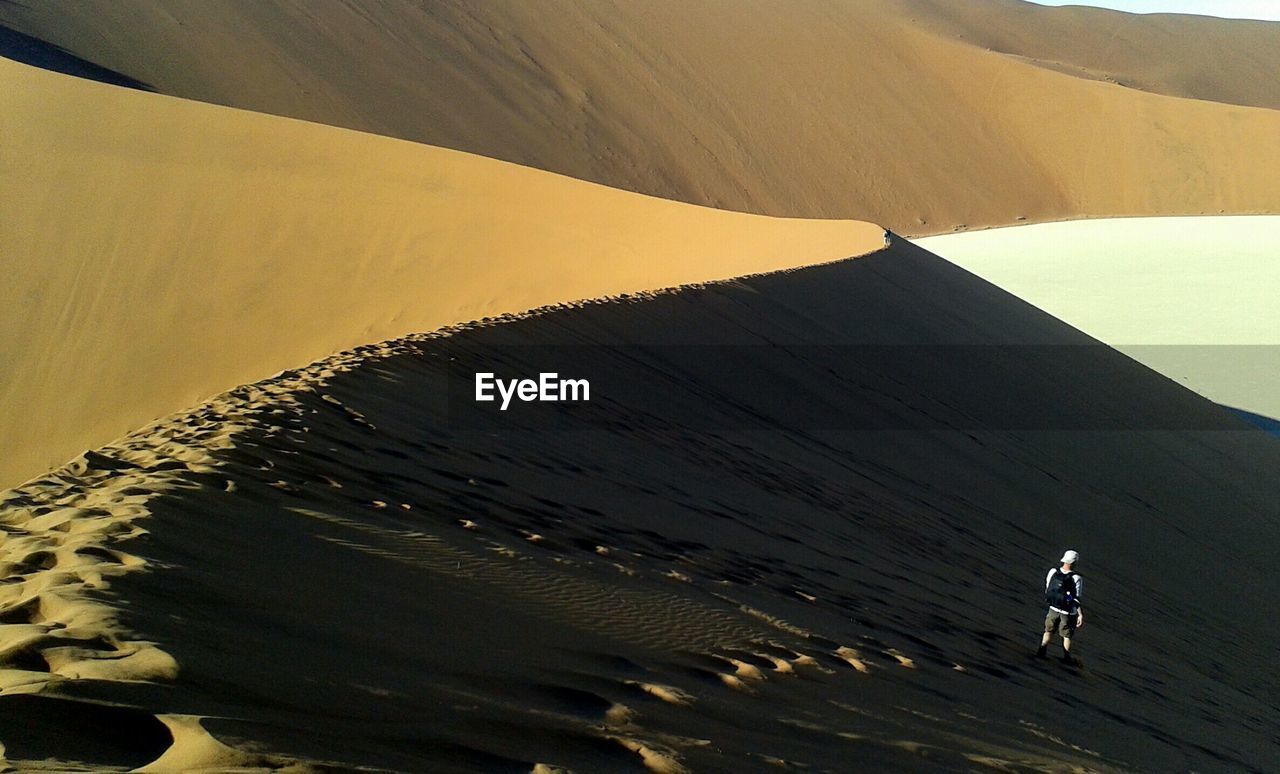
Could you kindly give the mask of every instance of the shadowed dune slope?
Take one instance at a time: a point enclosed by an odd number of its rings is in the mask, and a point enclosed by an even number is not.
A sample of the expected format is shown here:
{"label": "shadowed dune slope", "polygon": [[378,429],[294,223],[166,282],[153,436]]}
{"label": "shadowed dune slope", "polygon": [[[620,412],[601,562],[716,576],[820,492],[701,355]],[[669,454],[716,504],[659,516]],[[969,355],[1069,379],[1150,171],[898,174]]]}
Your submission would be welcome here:
{"label": "shadowed dune slope", "polygon": [[1012,1],[927,0],[750,0],[550,2],[343,2],[196,0],[166,2],[88,0],[75,3],[0,6],[0,21],[176,95],[460,149],[666,198],[775,215],[867,218],[906,234],[1077,216],[1276,212],[1280,196],[1280,116],[1268,109],[1280,105],[1274,74],[1280,64],[1280,24],[1242,23],[1191,17],[1138,17],[1080,9],[1048,9]]}
{"label": "shadowed dune slope", "polygon": [[[237,747],[245,739],[288,757],[416,771],[529,771],[537,762],[578,771],[764,771],[772,763],[817,770],[972,770],[980,765],[1013,771],[1267,770],[1280,726],[1277,673],[1270,665],[1274,547],[1280,543],[1280,445],[1223,410],[971,275],[909,244],[856,260],[364,348],[340,372],[322,363],[271,398],[271,383],[231,391],[179,420],[196,434],[219,431],[236,415],[246,424],[227,448],[210,450],[212,469],[177,472],[183,485],[149,502],[148,534],[120,544],[156,567],[113,580],[122,623],[171,654],[180,666],[176,683],[58,682],[37,696],[0,696],[0,737],[14,762],[58,755],[65,728],[77,717],[126,712],[83,702],[102,699],[129,708],[139,730],[153,717],[205,716],[204,728]],[[1082,673],[1030,658],[1044,615],[1040,596],[1045,571],[1066,545],[1083,554],[1090,621],[1077,639]],[[469,401],[471,372],[493,369],[505,378],[551,369],[592,380],[591,402],[517,406],[505,413]],[[110,469],[164,438],[135,437],[132,449],[104,449],[87,469],[48,477],[69,495],[125,474]],[[141,751],[88,750],[96,763],[117,764]],[[17,495],[39,510],[39,488]]]}
{"label": "shadowed dune slope", "polygon": [[132,88],[151,90],[148,85],[85,61],[57,46],[0,25],[0,56],[35,66],[80,77]]}
{"label": "shadowed dune slope", "polygon": [[359,344],[561,301],[671,286],[862,254],[883,245],[879,226],[856,222],[791,221],[719,211],[629,193],[453,151],[100,84],[0,60],[1,209],[0,238],[0,353],[0,483],[10,485],[209,395]]}

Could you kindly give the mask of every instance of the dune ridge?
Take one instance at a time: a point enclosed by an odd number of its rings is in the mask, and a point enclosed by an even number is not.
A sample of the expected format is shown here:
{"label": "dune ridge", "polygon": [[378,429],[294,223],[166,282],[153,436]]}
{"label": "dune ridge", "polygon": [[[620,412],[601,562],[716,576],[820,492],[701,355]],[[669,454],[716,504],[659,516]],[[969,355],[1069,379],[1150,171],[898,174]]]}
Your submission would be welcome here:
{"label": "dune ridge", "polygon": [[[199,486],[185,476],[214,476],[229,495],[237,491],[236,479],[223,477],[221,455],[236,448],[238,438],[256,430],[271,435],[294,432],[309,412],[305,398],[314,396],[339,411],[347,422],[375,430],[361,414],[322,390],[338,374],[376,366],[379,361],[418,353],[421,345],[468,331],[593,305],[642,302],[668,294],[708,288],[708,282],[672,288],[552,305],[353,348],[253,384],[242,385],[135,431],[20,486],[0,491],[0,575],[21,579],[0,594],[0,697],[38,694],[75,699],[77,685],[171,683],[179,678],[179,666],[170,654],[121,623],[122,609],[106,595],[115,580],[129,573],[166,570],[116,547],[149,533],[139,522],[152,516],[148,503]],[[805,632],[753,610],[719,610],[669,594],[615,590],[602,598],[597,587],[536,570],[519,571],[421,532],[390,529],[296,507],[294,513],[354,532],[360,540],[329,538],[333,543],[373,556],[474,580],[479,577],[507,594],[572,615],[578,626],[662,648],[749,648],[760,638],[759,617],[778,629],[807,637]],[[154,772],[227,769],[284,770],[324,763],[264,753],[223,743],[208,732],[199,715],[158,711],[126,732],[145,737],[160,723],[172,739],[152,749],[153,760],[137,760],[137,770]],[[605,715],[610,736],[654,771],[685,772],[667,746],[634,738],[640,731],[626,705],[617,704]],[[739,678],[764,680],[757,667],[730,656],[718,656],[727,666],[719,678],[736,690],[751,691]],[[673,704],[689,704],[692,697],[675,687],[635,683],[639,690]],[[0,736],[0,766],[17,766],[21,770],[56,769],[77,761],[52,760],[7,760]],[[61,737],[65,723],[55,711],[52,723],[42,717],[35,738]],[[759,654],[781,672],[793,671],[789,660]],[[271,485],[284,495],[298,491],[283,477]],[[97,756],[120,755],[108,745],[88,748]],[[518,552],[491,542],[502,558],[516,558]],[[792,651],[797,664],[816,666],[814,658]],[[852,649],[841,645],[839,657],[851,663]],[[711,284],[737,284],[751,275]],[[258,470],[267,471],[275,466],[267,460]],[[616,561],[619,571],[636,574]],[[526,534],[536,544],[542,536]]]}
{"label": "dune ridge", "polygon": [[[23,485],[0,492],[0,569],[5,577],[21,579],[5,587],[0,602],[0,697],[52,692],[69,682],[114,683],[171,682],[179,676],[178,663],[155,643],[140,639],[119,621],[118,607],[102,597],[113,579],[128,573],[153,569],[145,559],[119,551],[114,545],[147,534],[137,522],[149,516],[148,502],[188,486],[181,474],[216,472],[216,451],[234,448],[234,439],[261,420],[257,417],[266,403],[280,414],[284,405],[298,409],[293,394],[313,390],[329,377],[377,354],[390,355],[396,347],[387,345],[338,354],[267,381],[244,386],[146,426]],[[159,772],[240,768],[276,770],[289,767],[295,761],[236,749],[211,737],[197,716],[156,712],[152,717],[166,729],[172,741],[153,750],[154,760],[137,760],[138,770]],[[42,769],[38,761],[6,761],[0,738],[0,763]],[[135,726],[126,733],[143,736]]]}
{"label": "dune ridge", "polygon": [[[1275,678],[1258,666],[1267,636],[1266,579],[1278,524],[1274,440],[1101,344],[915,246],[903,243],[862,259],[636,298],[569,305],[364,347],[231,392],[36,483],[82,493],[140,472],[173,477],[145,502],[147,531],[116,544],[150,563],[84,595],[111,607],[130,638],[157,643],[179,666],[176,680],[51,680],[37,696],[0,694],[0,734],[14,763],[70,755],[72,740],[101,739],[109,718],[154,741],[143,750],[87,749],[74,759],[100,766],[191,765],[187,756],[248,765],[423,770],[752,770],[769,764],[836,769],[852,760],[870,769],[1071,768],[1105,771],[1264,767],[1272,749]],[[602,391],[589,406],[563,408],[548,424],[473,414],[442,399],[454,372],[493,362],[516,373],[537,371],[562,347]],[[1078,644],[1088,669],[1078,674],[1032,659],[1043,567],[1068,540],[1088,556],[1095,622]],[[1193,556],[1201,569],[1194,585],[1169,586],[1160,571]],[[163,451],[169,434],[203,449],[198,458]],[[1023,418],[983,409],[995,392]],[[1171,606],[1185,625],[1165,626]],[[1195,527],[1212,511],[1212,533]],[[58,574],[37,566],[27,580]]]}
{"label": "dune ridge", "polygon": [[642,193],[729,209],[776,215],[870,219],[905,235],[937,234],[961,228],[1089,216],[1276,213],[1280,200],[1280,98],[1272,77],[1280,63],[1280,25],[1184,17],[1143,17],[1079,8],[1045,8],[1011,0],[752,0],[551,2],[323,3],[289,0],[258,2],[90,2],[0,7],[1,20],[174,95],[456,148]]}
{"label": "dune ridge", "polygon": [[360,344],[562,301],[660,288],[860,255],[883,246],[881,227],[864,222],[783,220],[725,212],[650,198],[453,151],[94,83],[0,59],[0,131],[5,137],[0,258],[8,280],[0,290],[0,337],[7,362],[0,374],[0,483],[12,484],[210,395]]}

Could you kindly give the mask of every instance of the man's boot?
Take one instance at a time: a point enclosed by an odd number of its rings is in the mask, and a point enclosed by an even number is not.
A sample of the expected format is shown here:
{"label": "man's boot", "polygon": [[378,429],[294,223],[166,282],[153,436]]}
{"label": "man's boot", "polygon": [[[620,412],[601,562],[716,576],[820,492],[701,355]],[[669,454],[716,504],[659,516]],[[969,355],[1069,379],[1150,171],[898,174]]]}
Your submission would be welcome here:
{"label": "man's boot", "polygon": [[1047,645],[1043,644],[1038,647],[1036,653],[1036,657],[1042,659],[1046,658],[1047,650]]}
{"label": "man's boot", "polygon": [[1069,652],[1065,652],[1061,658],[1062,663],[1066,665],[1075,665],[1076,662]]}

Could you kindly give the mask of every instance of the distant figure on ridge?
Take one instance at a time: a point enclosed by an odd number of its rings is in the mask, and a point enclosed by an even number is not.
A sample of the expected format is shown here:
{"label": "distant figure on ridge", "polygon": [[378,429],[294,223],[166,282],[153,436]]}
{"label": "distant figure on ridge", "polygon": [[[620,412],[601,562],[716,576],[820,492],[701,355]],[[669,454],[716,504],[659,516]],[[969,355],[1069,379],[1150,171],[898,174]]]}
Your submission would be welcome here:
{"label": "distant figure on ridge", "polygon": [[1051,569],[1046,577],[1045,597],[1049,607],[1045,620],[1043,637],[1037,652],[1038,657],[1045,658],[1049,642],[1055,632],[1062,638],[1064,652],[1061,660],[1068,665],[1075,663],[1070,653],[1072,640],[1076,630],[1084,625],[1084,616],[1080,601],[1084,585],[1082,577],[1073,571],[1073,567],[1078,561],[1078,552],[1068,549],[1061,558],[1061,567]]}
{"label": "distant figure on ridge", "polygon": [[890,231],[886,229],[883,234],[884,244],[886,248],[891,246],[891,235]]}

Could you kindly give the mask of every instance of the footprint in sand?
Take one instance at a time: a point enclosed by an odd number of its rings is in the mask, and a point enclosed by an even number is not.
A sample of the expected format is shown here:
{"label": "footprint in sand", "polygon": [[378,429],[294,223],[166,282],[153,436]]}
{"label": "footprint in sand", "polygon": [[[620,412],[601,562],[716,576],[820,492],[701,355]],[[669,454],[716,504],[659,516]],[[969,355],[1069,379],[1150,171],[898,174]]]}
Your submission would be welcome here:
{"label": "footprint in sand", "polygon": [[835,655],[861,673],[870,673],[870,669],[857,650],[845,646],[841,646],[835,651]]}
{"label": "footprint in sand", "polygon": [[692,704],[696,698],[687,692],[673,686],[635,681],[626,681],[626,685],[634,687],[669,704],[685,706]]}
{"label": "footprint in sand", "polygon": [[640,756],[642,762],[645,767],[656,774],[685,774],[689,770],[682,765],[672,751],[661,751],[638,740],[619,736],[615,741]]}
{"label": "footprint in sand", "polygon": [[734,677],[741,679],[757,681],[763,681],[765,677],[758,667],[736,658],[725,656],[717,656],[717,657],[735,667]]}

